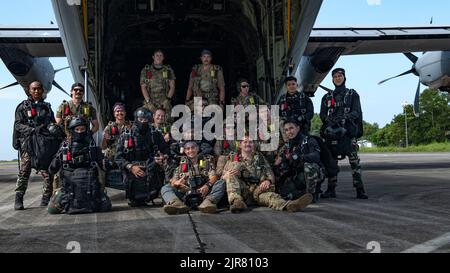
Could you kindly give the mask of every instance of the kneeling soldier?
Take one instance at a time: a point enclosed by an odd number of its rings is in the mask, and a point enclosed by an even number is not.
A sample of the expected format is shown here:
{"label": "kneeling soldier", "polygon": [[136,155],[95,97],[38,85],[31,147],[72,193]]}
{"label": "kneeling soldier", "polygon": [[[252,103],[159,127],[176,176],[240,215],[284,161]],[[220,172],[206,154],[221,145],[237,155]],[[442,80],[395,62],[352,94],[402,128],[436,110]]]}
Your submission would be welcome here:
{"label": "kneeling soldier", "polygon": [[163,167],[166,156],[168,153],[168,148],[160,132],[152,130],[151,124],[152,114],[147,108],[140,107],[134,112],[135,121],[130,130],[126,129],[120,137],[115,159],[119,167],[123,171],[124,183],[126,191],[126,196],[129,200],[129,206],[133,207],[140,206],[146,206],[146,203],[152,201],[158,197],[160,189],[164,180],[164,171]]}
{"label": "kneeling soldier", "polygon": [[252,204],[256,202],[258,205],[272,208],[276,210],[286,210],[290,212],[295,212],[308,206],[312,200],[311,194],[307,193],[297,199],[287,201],[282,198],[279,194],[275,193],[275,178],[270,166],[262,154],[256,151],[255,142],[246,136],[241,142],[241,151],[240,155],[231,153],[229,162],[225,168],[224,174],[222,177],[226,182],[229,203],[231,212],[234,213],[243,211],[247,208],[247,204]]}
{"label": "kneeling soldier", "polygon": [[54,193],[49,203],[48,210],[49,214],[65,213],[72,214],[98,212],[102,212],[111,210],[111,203],[107,195],[101,188],[98,175],[98,168],[104,167],[103,155],[99,147],[97,147],[88,128],[88,121],[81,116],[76,116],[71,119],[68,126],[71,134],[70,139],[64,142],[50,166],[49,171],[52,175],[59,171],[62,185],[61,189]]}
{"label": "kneeling soldier", "polygon": [[284,199],[291,200],[297,198],[307,192],[314,196],[314,203],[318,198],[320,184],[323,178],[323,173],[321,167],[320,148],[316,140],[312,137],[303,134],[299,121],[291,119],[285,122],[283,127],[288,140],[282,148],[281,148],[275,164],[274,172],[279,180],[278,187],[279,192]]}
{"label": "kneeling soldier", "polygon": [[215,173],[214,160],[212,156],[205,155],[199,157],[199,147],[196,141],[186,141],[183,146],[186,156],[181,158],[179,166],[175,170],[173,178],[161,190],[161,194],[163,199],[166,204],[163,209],[169,215],[187,213],[190,209],[194,209],[198,208],[202,213],[215,213],[217,209],[217,204],[222,198],[225,192],[225,184],[222,180],[218,180]]}

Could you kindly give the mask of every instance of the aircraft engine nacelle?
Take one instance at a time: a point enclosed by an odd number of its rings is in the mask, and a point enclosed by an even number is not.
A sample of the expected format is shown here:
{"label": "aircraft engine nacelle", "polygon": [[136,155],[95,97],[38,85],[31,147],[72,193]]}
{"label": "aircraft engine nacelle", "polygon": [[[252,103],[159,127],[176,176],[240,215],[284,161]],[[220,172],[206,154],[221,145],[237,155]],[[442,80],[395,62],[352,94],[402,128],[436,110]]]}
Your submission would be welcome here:
{"label": "aircraft engine nacelle", "polygon": [[313,97],[316,91],[320,84],[335,64],[342,52],[343,52],[344,48],[325,48],[317,51],[314,55],[308,56],[303,56],[300,61],[300,69],[297,73],[297,77],[299,81],[299,88],[303,90],[307,95]]}
{"label": "aircraft engine nacelle", "polygon": [[48,57],[34,57],[17,48],[11,47],[0,47],[0,57],[5,64],[7,68],[28,95],[28,87],[31,82],[35,81],[39,81],[43,84],[44,92],[44,99],[51,89],[55,74],[54,69]]}
{"label": "aircraft engine nacelle", "polygon": [[450,51],[439,51],[435,52],[428,52],[419,58],[416,64],[415,63],[415,68],[419,76],[420,80],[423,84],[435,89],[440,89],[448,92],[450,89]]}

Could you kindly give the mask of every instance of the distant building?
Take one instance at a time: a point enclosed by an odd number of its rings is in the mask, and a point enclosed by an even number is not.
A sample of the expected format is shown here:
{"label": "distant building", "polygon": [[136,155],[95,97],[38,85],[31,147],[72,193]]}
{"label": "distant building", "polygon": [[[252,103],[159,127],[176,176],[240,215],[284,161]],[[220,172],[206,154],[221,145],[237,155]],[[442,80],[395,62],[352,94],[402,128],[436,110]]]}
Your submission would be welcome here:
{"label": "distant building", "polygon": [[374,143],[371,142],[367,140],[360,140],[356,143],[358,144],[360,148],[371,148],[375,147]]}

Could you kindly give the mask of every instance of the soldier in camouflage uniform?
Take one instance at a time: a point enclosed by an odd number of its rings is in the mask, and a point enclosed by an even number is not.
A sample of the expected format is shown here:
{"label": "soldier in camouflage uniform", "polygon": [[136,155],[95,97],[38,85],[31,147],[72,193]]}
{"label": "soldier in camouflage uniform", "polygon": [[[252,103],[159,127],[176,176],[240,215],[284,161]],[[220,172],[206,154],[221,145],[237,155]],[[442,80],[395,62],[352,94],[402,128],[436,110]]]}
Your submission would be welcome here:
{"label": "soldier in camouflage uniform", "polygon": [[[31,155],[32,151],[31,144],[31,135],[39,130],[43,129],[45,130],[50,123],[54,122],[54,115],[49,103],[45,102],[42,97],[44,92],[42,84],[39,82],[32,82],[29,86],[29,98],[18,105],[15,112],[13,143],[14,148],[20,152],[20,165],[16,188],[15,207],[14,205],[15,210],[24,210],[23,199],[25,194],[31,172]],[[41,206],[46,206],[48,203],[52,194],[52,179],[47,170],[38,170],[44,179],[43,192]]]}
{"label": "soldier in camouflage uniform", "polygon": [[215,213],[217,209],[217,205],[225,193],[225,184],[223,180],[218,180],[215,172],[214,157],[206,155],[199,157],[199,147],[196,141],[186,141],[183,146],[186,156],[181,158],[179,166],[175,170],[174,174],[170,182],[161,188],[161,196],[166,204],[163,209],[169,215],[186,213],[191,209],[197,208],[204,213]]}
{"label": "soldier in camouflage uniform", "polygon": [[70,136],[70,131],[67,126],[73,116],[77,116],[81,115],[86,119],[92,124],[92,128],[90,130],[93,134],[97,132],[99,128],[99,125],[95,108],[89,103],[83,101],[83,97],[85,90],[84,86],[80,83],[76,83],[72,85],[71,92],[72,100],[68,102],[64,100],[62,104],[58,108],[56,115],[56,123],[64,125],[65,131],[67,136]]}
{"label": "soldier in camouflage uniform", "polygon": [[[83,101],[83,97],[85,90],[84,85],[80,83],[76,83],[72,85],[71,90],[72,99],[68,102],[64,100],[57,110],[56,115],[56,123],[64,126],[66,135],[69,139],[71,133],[68,127],[70,120],[75,116],[81,116],[92,124],[90,131],[94,134],[99,130],[99,125],[95,108],[89,103]],[[54,181],[53,190],[56,191],[60,186],[59,172],[55,174]]]}
{"label": "soldier in camouflage uniform", "polygon": [[191,73],[187,92],[186,101],[193,110],[193,97],[205,97],[208,101],[210,105],[216,104],[225,107],[225,83],[222,69],[220,66],[211,64],[212,58],[212,53],[208,50],[203,50],[201,53],[201,58],[202,64],[198,64],[193,67]]}
{"label": "soldier in camouflage uniform", "polygon": [[250,88],[249,81],[244,78],[240,78],[237,83],[237,87],[239,94],[239,95],[231,100],[232,105],[236,106],[241,105],[245,108],[249,105],[253,105],[257,106],[262,105],[267,105],[267,103],[259,96],[255,93],[251,92],[249,92]]}
{"label": "soldier in camouflage uniform", "polygon": [[99,170],[99,179],[103,188],[107,183],[107,178],[105,175],[110,173],[110,171],[114,169],[118,169],[118,166],[114,159],[119,139],[121,134],[125,132],[126,129],[130,129],[132,125],[131,121],[126,120],[126,109],[124,103],[117,103],[113,106],[113,110],[115,121],[110,121],[104,130],[103,138],[101,144],[102,152],[106,161],[108,162],[107,167],[106,174],[103,170]]}
{"label": "soldier in camouflage uniform", "polygon": [[279,194],[275,193],[275,178],[270,166],[262,154],[256,152],[255,142],[246,136],[241,142],[241,154],[234,153],[230,154],[228,163],[225,168],[225,171],[222,177],[226,182],[228,198],[231,212],[234,213],[243,211],[247,208],[247,204],[257,204],[261,206],[266,206],[276,210],[286,210],[290,212],[295,212],[308,206],[312,200],[311,194],[307,193],[294,200],[284,200]]}
{"label": "soldier in camouflage uniform", "polygon": [[155,114],[156,109],[163,108],[168,115],[171,111],[173,98],[175,90],[175,82],[176,78],[173,69],[168,65],[163,65],[164,57],[164,53],[160,50],[156,50],[153,55],[153,63],[150,65],[147,64],[142,70],[140,76],[140,80],[141,90],[145,100],[143,105]]}
{"label": "soldier in camouflage uniform", "polygon": [[274,172],[277,177],[277,187],[280,194],[284,199],[289,200],[297,198],[307,192],[314,196],[314,203],[318,200],[319,189],[317,190],[324,176],[321,168],[320,153],[320,147],[316,140],[312,137],[303,134],[301,130],[301,123],[297,120],[287,120],[283,125],[288,140],[280,150],[277,158],[275,162]]}
{"label": "soldier in camouflage uniform", "polygon": [[220,177],[223,173],[224,168],[227,162],[229,155],[233,152],[237,153],[239,150],[240,142],[236,140],[236,136],[235,132],[234,124],[225,124],[225,140],[217,140],[214,147],[214,152],[217,159],[216,173]]}

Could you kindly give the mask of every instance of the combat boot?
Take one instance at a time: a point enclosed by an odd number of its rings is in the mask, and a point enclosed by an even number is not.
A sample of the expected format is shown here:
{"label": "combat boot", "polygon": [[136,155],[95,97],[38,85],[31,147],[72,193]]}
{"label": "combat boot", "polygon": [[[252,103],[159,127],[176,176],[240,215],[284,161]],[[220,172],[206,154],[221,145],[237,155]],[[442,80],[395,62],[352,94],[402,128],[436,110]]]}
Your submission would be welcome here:
{"label": "combat boot", "polygon": [[336,192],[335,190],[336,186],[334,185],[329,185],[326,191],[326,192],[321,194],[321,198],[327,199],[328,198],[336,198]]}
{"label": "combat boot", "polygon": [[174,199],[163,207],[164,212],[165,212],[170,215],[183,214],[187,213],[189,210],[189,209],[182,201],[177,198],[174,198]]}
{"label": "combat boot", "polygon": [[47,196],[43,195],[41,201],[40,206],[42,207],[46,207],[48,204],[50,200],[50,196]]}
{"label": "combat boot", "polygon": [[23,199],[24,193],[20,192],[16,192],[14,208],[16,210],[24,210],[23,201]]}
{"label": "combat boot", "polygon": [[368,197],[365,193],[365,191],[363,187],[358,187],[360,188],[356,188],[357,195],[356,198],[359,199],[368,199]]}
{"label": "combat boot", "polygon": [[296,212],[307,207],[312,202],[313,198],[313,197],[310,193],[306,193],[299,198],[291,201],[288,201],[288,203],[286,206],[286,210],[290,212]]}
{"label": "combat boot", "polygon": [[247,209],[247,205],[245,203],[242,199],[235,199],[230,206],[230,211],[233,213],[239,213],[245,211]]}
{"label": "combat boot", "polygon": [[217,209],[216,203],[215,205],[209,198],[206,198],[198,207],[199,210],[203,213],[216,213]]}

